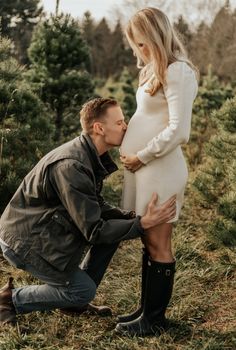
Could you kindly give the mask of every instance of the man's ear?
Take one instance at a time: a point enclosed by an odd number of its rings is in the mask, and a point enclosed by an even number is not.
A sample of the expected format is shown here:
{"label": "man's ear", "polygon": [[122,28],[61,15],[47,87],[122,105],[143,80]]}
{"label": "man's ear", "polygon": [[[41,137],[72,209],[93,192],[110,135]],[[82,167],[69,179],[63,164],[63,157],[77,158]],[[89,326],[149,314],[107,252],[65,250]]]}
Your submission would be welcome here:
{"label": "man's ear", "polygon": [[99,122],[95,122],[93,125],[93,132],[100,135],[104,136],[104,130],[102,124]]}

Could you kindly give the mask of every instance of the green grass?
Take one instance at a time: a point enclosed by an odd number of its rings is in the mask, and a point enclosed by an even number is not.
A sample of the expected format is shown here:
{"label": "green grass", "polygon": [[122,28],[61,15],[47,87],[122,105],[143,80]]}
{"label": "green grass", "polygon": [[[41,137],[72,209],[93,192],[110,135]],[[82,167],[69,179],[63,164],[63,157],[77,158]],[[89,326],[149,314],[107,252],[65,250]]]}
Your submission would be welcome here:
{"label": "green grass", "polygon": [[[226,247],[215,245],[207,233],[207,226],[214,218],[195,204],[191,185],[189,185],[186,192],[185,204],[180,221],[175,228],[173,238],[173,245],[177,261],[177,271],[175,277],[175,286],[173,296],[166,315],[173,321],[173,327],[159,337],[133,338],[122,337],[114,333],[117,315],[135,309],[139,301],[141,258],[141,244],[138,240],[122,243],[107,271],[104,279],[98,290],[95,302],[99,304],[106,304],[113,308],[114,317],[102,318],[84,314],[77,318],[63,316],[57,311],[46,313],[35,313],[19,316],[17,327],[2,327],[0,331],[0,350],[29,350],[33,349],[46,350],[109,350],[208,350],[236,350],[236,305],[235,252]],[[11,267],[0,257],[1,277],[1,284],[5,282],[9,274],[14,275],[16,286],[36,282],[26,273]],[[104,189],[107,196],[118,204],[120,194],[121,172],[119,172],[110,179]],[[109,187],[113,184],[113,190]]]}

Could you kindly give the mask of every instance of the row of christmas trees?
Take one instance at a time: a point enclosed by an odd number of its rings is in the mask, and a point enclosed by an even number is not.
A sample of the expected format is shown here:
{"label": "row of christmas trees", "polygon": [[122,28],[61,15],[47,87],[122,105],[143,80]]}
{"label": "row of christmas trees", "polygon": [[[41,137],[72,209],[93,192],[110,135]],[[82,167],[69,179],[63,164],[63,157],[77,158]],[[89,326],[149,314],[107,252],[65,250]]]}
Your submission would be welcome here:
{"label": "row of christmas trees", "polygon": [[[0,199],[0,210],[3,209],[24,176],[43,155],[58,143],[72,137],[78,133],[80,129],[78,112],[82,103],[91,97],[95,96],[95,88],[98,81],[92,78],[87,71],[89,63],[89,50],[81,35],[79,25],[69,16],[52,17],[40,25],[34,35],[29,51],[29,56],[31,63],[30,69],[23,69],[12,56],[10,40],[1,39],[0,44]],[[202,79],[198,96],[195,102],[190,143],[186,150],[190,165],[197,173],[194,184],[202,199],[198,201],[209,215],[208,221],[210,232],[220,241],[228,245],[235,244],[236,222],[236,193],[235,189],[236,165],[236,102],[233,85],[221,83],[209,70],[208,75]],[[131,77],[126,69],[119,80],[109,87],[108,95],[112,96],[117,98],[119,84],[121,84],[122,97],[120,98],[127,116],[131,116],[135,108],[135,95]]]}

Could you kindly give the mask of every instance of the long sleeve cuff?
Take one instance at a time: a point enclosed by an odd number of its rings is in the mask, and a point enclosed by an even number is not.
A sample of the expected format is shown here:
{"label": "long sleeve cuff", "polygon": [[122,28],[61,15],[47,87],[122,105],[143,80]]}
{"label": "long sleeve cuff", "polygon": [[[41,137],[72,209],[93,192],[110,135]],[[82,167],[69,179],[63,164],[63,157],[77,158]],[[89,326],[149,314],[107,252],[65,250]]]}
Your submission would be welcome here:
{"label": "long sleeve cuff", "polygon": [[145,231],[142,226],[141,223],[141,217],[139,214],[137,217],[138,220],[137,223],[141,237],[144,237],[146,235]]}
{"label": "long sleeve cuff", "polygon": [[137,154],[136,154],[138,158],[143,164],[147,164],[148,163],[152,160],[155,159],[155,155],[150,153],[147,149],[143,149],[143,150],[137,152]]}

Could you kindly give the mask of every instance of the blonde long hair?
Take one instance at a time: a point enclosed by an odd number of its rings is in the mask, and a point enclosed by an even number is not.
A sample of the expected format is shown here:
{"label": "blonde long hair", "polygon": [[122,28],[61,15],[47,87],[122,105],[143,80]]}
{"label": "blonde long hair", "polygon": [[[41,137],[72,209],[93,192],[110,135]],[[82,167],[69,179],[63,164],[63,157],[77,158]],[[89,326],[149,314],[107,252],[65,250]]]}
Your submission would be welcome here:
{"label": "blonde long hair", "polygon": [[[198,70],[188,58],[184,47],[170,23],[169,19],[163,12],[156,8],[148,7],[137,12],[129,21],[125,31],[127,39],[134,53],[137,57],[137,67],[141,69],[139,79],[139,84],[142,85],[150,79],[149,86],[146,92],[148,92],[151,96],[155,94],[158,89],[165,84],[165,76],[167,68],[170,64],[179,61],[186,62],[195,72],[198,78]],[[143,43],[146,44],[150,52],[152,60],[150,64],[145,64],[138,46],[134,37],[134,30],[140,34],[141,38],[143,38]]]}

